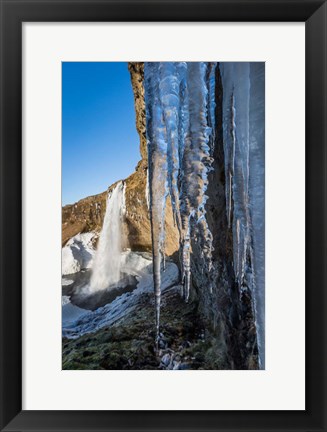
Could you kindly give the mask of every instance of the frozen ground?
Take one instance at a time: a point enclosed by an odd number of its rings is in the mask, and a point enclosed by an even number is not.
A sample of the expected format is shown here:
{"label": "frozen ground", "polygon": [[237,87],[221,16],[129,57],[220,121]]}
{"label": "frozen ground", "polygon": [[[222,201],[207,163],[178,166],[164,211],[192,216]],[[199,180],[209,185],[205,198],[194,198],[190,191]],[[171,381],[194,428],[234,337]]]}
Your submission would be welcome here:
{"label": "frozen ground", "polygon": [[70,325],[87,312],[89,312],[76,306],[70,303],[69,297],[65,296],[63,296],[62,305],[62,326],[63,328]]}
{"label": "frozen ground", "polygon": [[96,234],[91,232],[89,233],[82,233],[78,234],[70,239],[62,249],[62,274],[65,275],[74,274],[78,272],[84,268],[91,268],[95,251],[93,244],[94,239]]}
{"label": "frozen ground", "polygon": [[[137,281],[136,287],[130,292],[126,292],[116,298],[111,302],[93,311],[88,311],[80,308],[70,303],[69,296],[64,296],[62,311],[62,335],[69,338],[76,338],[84,334],[94,332],[106,326],[112,325],[134,311],[142,303],[142,294],[153,293],[153,284],[152,261],[150,254],[127,251],[121,254],[121,269],[123,273],[135,277]],[[178,284],[179,280],[179,271],[177,266],[172,262],[167,261],[165,270],[162,274],[162,291],[166,290],[171,287]],[[80,288],[84,291],[87,296],[87,285]]]}

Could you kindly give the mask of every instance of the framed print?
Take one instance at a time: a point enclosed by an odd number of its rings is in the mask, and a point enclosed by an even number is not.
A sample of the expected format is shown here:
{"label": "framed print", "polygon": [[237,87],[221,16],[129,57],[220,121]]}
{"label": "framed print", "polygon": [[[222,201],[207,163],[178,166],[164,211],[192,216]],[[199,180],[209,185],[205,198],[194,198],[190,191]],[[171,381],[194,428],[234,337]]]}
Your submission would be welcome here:
{"label": "framed print", "polygon": [[58,1],[2,1],[1,130],[1,202],[1,430],[225,430],[325,430],[326,360],[325,232],[326,2],[305,1],[165,2]]}

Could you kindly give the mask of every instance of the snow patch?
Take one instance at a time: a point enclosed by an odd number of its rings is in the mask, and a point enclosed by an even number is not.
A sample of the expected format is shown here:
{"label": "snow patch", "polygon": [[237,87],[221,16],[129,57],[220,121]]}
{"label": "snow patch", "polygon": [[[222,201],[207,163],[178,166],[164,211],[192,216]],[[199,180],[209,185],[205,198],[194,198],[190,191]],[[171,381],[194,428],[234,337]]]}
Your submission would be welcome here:
{"label": "snow patch", "polygon": [[78,307],[74,305],[69,302],[62,306],[62,324],[63,328],[64,328],[70,325],[83,316],[89,312],[85,310]]}
{"label": "snow patch", "polygon": [[[152,261],[149,254],[126,251],[121,255],[122,271],[135,276],[138,281],[137,288],[131,292],[125,293],[118,297],[112,302],[94,311],[85,311],[70,304],[63,305],[63,314],[62,333],[64,337],[73,338],[77,338],[84,334],[94,332],[106,326],[110,326],[130,313],[134,310],[141,306],[142,299],[142,295],[148,293],[153,293],[153,270]],[[176,264],[168,261],[166,265],[166,269],[162,274],[161,284],[162,292],[179,283],[179,271]]]}
{"label": "snow patch", "polygon": [[62,282],[61,285],[64,286],[68,286],[74,283],[74,281],[69,279],[66,279],[62,278]]}
{"label": "snow patch", "polygon": [[70,297],[68,296],[64,296],[66,295],[62,296],[62,306],[66,305],[66,304],[70,303]]}
{"label": "snow patch", "polygon": [[93,240],[97,233],[91,232],[87,233],[80,233],[70,239],[62,249],[62,275],[67,275],[76,273],[86,268],[91,268],[95,251],[93,245]]}

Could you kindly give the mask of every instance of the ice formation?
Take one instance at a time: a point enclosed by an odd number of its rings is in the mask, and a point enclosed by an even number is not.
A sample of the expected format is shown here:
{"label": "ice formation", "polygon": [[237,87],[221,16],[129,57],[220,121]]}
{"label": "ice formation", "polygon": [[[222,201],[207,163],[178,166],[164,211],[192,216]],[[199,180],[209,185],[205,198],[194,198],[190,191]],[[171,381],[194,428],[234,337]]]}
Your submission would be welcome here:
{"label": "ice formation", "polygon": [[264,108],[264,63],[230,63],[220,63],[223,92],[223,135],[225,162],[227,219],[233,230],[234,269],[239,288],[240,296],[243,289],[250,288],[253,299],[260,361],[262,369],[264,365],[264,254],[264,138],[265,129]]}
{"label": "ice formation", "polygon": [[224,147],[227,221],[233,233],[234,272],[241,299],[243,290],[249,288],[252,294],[254,312],[257,330],[261,368],[264,364],[264,63],[245,63],[169,62],[147,62],[144,66],[144,75],[148,152],[148,191],[152,236],[153,264],[157,336],[159,332],[161,281],[165,250],[165,208],[168,195],[171,201],[175,223],[180,234],[180,250],[184,296],[188,301],[191,281],[191,264],[192,242],[197,242],[200,247],[204,267],[208,276],[208,287],[211,291],[214,278],[210,277],[212,269],[212,235],[208,226],[205,207],[207,199],[208,174],[212,168],[216,126],[216,73],[219,66],[222,81],[223,97],[222,111],[223,119],[223,143]]}
{"label": "ice formation", "polygon": [[125,186],[123,182],[119,182],[112,191],[108,194],[106,211],[102,230],[100,235],[98,248],[95,255],[90,284],[90,291],[94,292],[105,289],[116,284],[120,280],[121,274],[121,270],[122,232],[122,221],[125,210]]}
{"label": "ice formation", "polygon": [[172,204],[174,219],[180,234],[180,245],[184,292],[184,297],[188,302],[190,286],[190,266],[191,240],[197,232],[202,245],[204,263],[210,272],[211,266],[212,236],[207,224],[205,206],[207,198],[205,194],[208,183],[208,173],[211,168],[212,160],[214,112],[214,70],[216,64],[206,63],[162,62],[145,63],[145,92],[149,169],[149,200],[153,250],[154,287],[155,293],[157,334],[159,330],[161,282],[161,271],[165,253],[165,209],[168,194]]}

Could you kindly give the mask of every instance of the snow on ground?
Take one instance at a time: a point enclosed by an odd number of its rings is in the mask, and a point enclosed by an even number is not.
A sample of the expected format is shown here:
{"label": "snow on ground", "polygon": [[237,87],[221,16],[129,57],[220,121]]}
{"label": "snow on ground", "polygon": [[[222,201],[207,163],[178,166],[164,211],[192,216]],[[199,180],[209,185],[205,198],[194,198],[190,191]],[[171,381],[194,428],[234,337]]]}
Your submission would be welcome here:
{"label": "snow on ground", "polygon": [[80,233],[70,239],[62,249],[62,274],[65,275],[72,274],[76,273],[85,268],[89,268],[92,266],[92,262],[95,252],[92,242],[96,234],[92,232],[87,233]]}
{"label": "snow on ground", "polygon": [[129,249],[121,254],[121,272],[135,276],[139,276],[140,277],[145,275],[152,271],[152,256],[150,253],[140,252],[131,252]]}
{"label": "snow on ground", "polygon": [[70,303],[70,297],[65,295],[63,295],[62,298],[62,306],[66,305],[66,304]]}
{"label": "snow on ground", "polygon": [[[77,316],[76,319],[63,320],[62,331],[63,336],[70,338],[76,338],[84,334],[94,332],[103,327],[113,324],[136,309],[140,305],[142,294],[153,292],[152,260],[149,254],[133,252],[128,252],[122,253],[122,271],[135,276],[138,281],[137,288],[131,292],[125,293],[118,297],[112,302],[94,311],[84,311],[85,313]],[[167,261],[165,272],[162,272],[162,292],[179,283],[179,271],[177,266],[172,262]],[[62,307],[63,309],[73,305],[69,304]],[[69,316],[71,318],[73,314]]]}
{"label": "snow on ground", "polygon": [[87,311],[76,306],[70,303],[69,297],[65,296],[62,297],[67,297],[65,301],[67,302],[64,305],[64,300],[62,300],[62,327],[70,326],[69,325],[77,320],[87,313],[89,311]]}
{"label": "snow on ground", "polygon": [[68,286],[74,283],[74,281],[70,279],[68,279],[62,278],[62,280],[61,285],[64,286]]}

